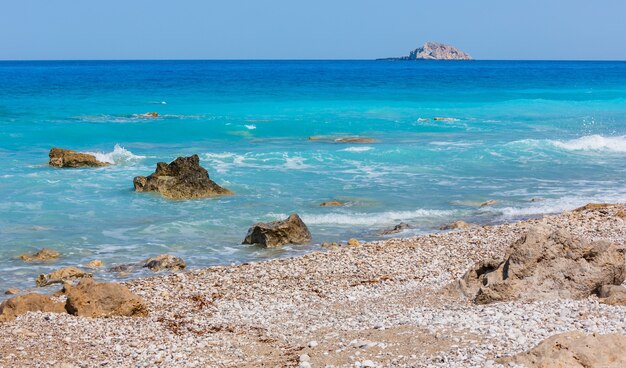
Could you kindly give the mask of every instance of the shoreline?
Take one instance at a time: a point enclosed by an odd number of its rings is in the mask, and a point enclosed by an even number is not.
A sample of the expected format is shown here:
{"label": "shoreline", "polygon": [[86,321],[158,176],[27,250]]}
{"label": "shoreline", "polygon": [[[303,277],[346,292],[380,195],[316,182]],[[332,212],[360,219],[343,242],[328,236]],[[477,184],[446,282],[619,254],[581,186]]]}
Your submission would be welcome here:
{"label": "shoreline", "polygon": [[427,234],[408,238],[389,238],[352,247],[344,246],[315,251],[300,256],[212,267],[130,280],[123,283],[146,301],[150,314],[144,318],[113,317],[96,319],[49,313],[27,313],[10,322],[0,323],[0,366],[102,366],[196,366],[299,366],[305,353],[311,366],[369,366],[452,366],[465,367],[494,365],[496,358],[528,350],[549,336],[566,331],[626,333],[625,307],[600,304],[595,297],[580,300],[514,301],[479,306],[446,290],[447,286],[459,278],[478,261],[502,256],[507,247],[534,224],[546,223],[588,240],[604,239],[620,244],[626,244],[625,205],[621,204],[609,208],[565,212],[506,224],[478,226],[465,230]]}

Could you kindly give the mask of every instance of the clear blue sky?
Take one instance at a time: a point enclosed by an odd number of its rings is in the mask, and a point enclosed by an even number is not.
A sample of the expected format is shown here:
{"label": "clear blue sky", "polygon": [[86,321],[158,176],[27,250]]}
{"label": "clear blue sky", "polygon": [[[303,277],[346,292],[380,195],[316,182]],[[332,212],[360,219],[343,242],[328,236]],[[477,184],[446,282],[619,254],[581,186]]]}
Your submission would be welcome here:
{"label": "clear blue sky", "polygon": [[428,40],[453,44],[480,59],[611,59],[626,60],[626,0],[314,0],[308,1],[284,0],[6,0],[0,3],[0,59],[365,59],[403,55]]}

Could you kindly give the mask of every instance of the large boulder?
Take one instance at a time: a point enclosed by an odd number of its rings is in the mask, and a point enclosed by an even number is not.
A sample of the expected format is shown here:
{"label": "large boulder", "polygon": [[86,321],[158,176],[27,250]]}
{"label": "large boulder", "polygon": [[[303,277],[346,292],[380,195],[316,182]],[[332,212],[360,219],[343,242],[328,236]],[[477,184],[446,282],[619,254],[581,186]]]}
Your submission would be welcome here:
{"label": "large boulder", "polygon": [[60,253],[54,250],[45,248],[39,250],[33,254],[23,254],[18,257],[23,261],[29,263],[34,262],[44,262],[56,260],[60,255]]}
{"label": "large boulder", "polygon": [[40,274],[36,279],[36,285],[40,287],[48,286],[48,285],[67,282],[75,279],[88,278],[92,276],[92,274],[84,271],[76,267],[65,267],[52,272],[49,274]]}
{"label": "large boulder", "polygon": [[582,299],[598,293],[603,285],[620,285],[626,278],[625,252],[624,248],[605,241],[590,242],[576,238],[566,232],[542,224],[532,228],[509,248],[504,258],[481,262],[468,271],[460,281],[461,289],[477,303],[482,304],[519,299],[534,300],[552,298]]}
{"label": "large boulder", "polygon": [[304,244],[311,241],[311,234],[305,224],[297,214],[292,214],[285,220],[277,221],[266,223],[260,222],[253,225],[249,230],[242,244],[256,244],[271,247],[287,244]]}
{"label": "large boulder", "polygon": [[192,199],[232,194],[232,192],[220,186],[210,179],[207,170],[200,166],[198,155],[193,155],[189,157],[179,157],[169,164],[162,162],[157,163],[156,171],[147,177],[139,176],[134,178],[134,190],[140,192],[149,192],[154,191],[158,192],[165,197],[172,199]]}
{"label": "large boulder", "polygon": [[54,167],[69,168],[92,167],[101,167],[109,165],[108,163],[98,161],[94,155],[90,154],[77,152],[72,150],[59,148],[52,148],[49,153],[49,165]]}
{"label": "large boulder", "polygon": [[47,312],[64,313],[65,311],[63,302],[55,302],[47,296],[36,293],[31,293],[21,296],[14,297],[5,301],[0,304],[0,322],[10,321],[20,315],[30,311],[35,312]]}
{"label": "large boulder", "polygon": [[128,288],[122,284],[109,282],[96,282],[89,278],[81,280],[76,286],[65,284],[64,291],[67,297],[65,308],[69,314],[88,317],[102,317],[119,316],[142,317],[147,316],[148,312],[147,308],[143,300],[139,296],[132,294]]}
{"label": "large boulder", "polygon": [[619,368],[626,367],[626,336],[616,333],[603,335],[599,334],[586,335],[577,331],[554,335],[543,341],[537,346],[529,351],[518,354],[512,357],[499,359],[499,363],[504,364],[513,363],[530,368],[536,367],[541,368],[551,367],[560,368],[589,368],[593,367],[612,368]]}

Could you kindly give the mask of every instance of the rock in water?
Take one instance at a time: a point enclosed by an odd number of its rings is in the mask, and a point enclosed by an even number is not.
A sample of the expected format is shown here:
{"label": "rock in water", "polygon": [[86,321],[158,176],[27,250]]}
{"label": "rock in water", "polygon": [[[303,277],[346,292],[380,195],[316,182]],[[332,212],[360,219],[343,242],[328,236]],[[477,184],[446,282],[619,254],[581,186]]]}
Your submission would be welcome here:
{"label": "rock in water", "polygon": [[249,230],[242,244],[256,244],[271,247],[287,244],[303,244],[311,241],[311,235],[307,227],[297,214],[291,214],[286,220],[263,223],[262,222],[254,224]]}
{"label": "rock in water", "polygon": [[180,258],[172,255],[167,254],[163,254],[158,256],[147,259],[142,262],[142,267],[147,268],[153,271],[169,270],[174,271],[185,269],[186,265],[184,261]]}
{"label": "rock in water", "polygon": [[57,283],[63,283],[74,279],[87,278],[92,277],[92,274],[86,272],[76,267],[65,267],[46,275],[42,274],[37,277],[36,282],[36,286],[42,287]]}
{"label": "rock in water", "polygon": [[411,51],[409,55],[404,57],[383,59],[386,60],[473,60],[473,58],[468,54],[452,46],[435,42],[426,42],[423,46]]}
{"label": "rock in water", "polygon": [[551,298],[562,298],[581,299],[597,293],[603,285],[620,285],[626,278],[625,249],[605,241],[588,242],[577,238],[561,230],[555,230],[545,225],[538,225],[531,229],[511,246],[502,260],[493,260],[479,263],[464,275],[460,283],[461,289],[477,303],[482,304],[519,299],[535,300]]}
{"label": "rock in water", "polygon": [[51,249],[43,248],[33,254],[23,254],[18,257],[25,262],[45,262],[55,260],[60,256],[60,253],[56,251]]}
{"label": "rock in water", "polygon": [[101,167],[109,165],[109,163],[98,161],[94,155],[90,154],[82,153],[67,149],[56,148],[52,148],[49,153],[49,165],[54,167],[67,168],[94,167]]}
{"label": "rock in water", "polygon": [[156,171],[148,177],[139,176],[134,178],[134,187],[137,192],[146,192],[155,191],[170,199],[193,199],[232,194],[232,192],[218,185],[210,179],[207,170],[200,166],[198,155],[193,155],[189,157],[179,157],[169,164],[162,162],[157,163]]}
{"label": "rock in water", "polygon": [[413,228],[412,227],[412,226],[406,223],[402,222],[394,226],[383,229],[377,232],[377,235],[382,236],[394,234],[401,232],[405,230]]}
{"label": "rock in water", "polygon": [[467,229],[471,227],[471,225],[464,221],[460,220],[449,224],[444,225],[440,227],[440,230],[450,230],[463,229]]}
{"label": "rock in water", "polygon": [[14,319],[18,316],[27,312],[31,311],[63,313],[65,312],[64,305],[62,302],[55,302],[47,296],[36,293],[32,293],[26,295],[14,297],[5,301],[0,304],[0,322],[9,321]]}
{"label": "rock in water", "polygon": [[147,307],[142,299],[136,295],[132,294],[128,288],[122,284],[109,282],[96,282],[91,279],[83,279],[75,287],[68,284],[64,285],[64,290],[67,296],[67,300],[65,306],[66,311],[71,314],[80,316],[93,317],[127,316],[132,317],[145,317],[148,313]]}
{"label": "rock in water", "polygon": [[520,353],[514,357],[499,359],[499,363],[504,364],[513,363],[527,367],[554,367],[583,368],[592,367],[615,368],[626,367],[626,336],[616,333],[603,335],[599,334],[585,335],[580,332],[576,331],[556,335],[542,341],[539,345],[527,352]]}

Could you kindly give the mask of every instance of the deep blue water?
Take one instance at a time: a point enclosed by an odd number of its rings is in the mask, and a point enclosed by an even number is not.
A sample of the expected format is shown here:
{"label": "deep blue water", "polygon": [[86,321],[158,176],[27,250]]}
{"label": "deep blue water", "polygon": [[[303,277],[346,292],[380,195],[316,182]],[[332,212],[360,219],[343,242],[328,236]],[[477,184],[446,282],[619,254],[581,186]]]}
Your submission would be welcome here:
{"label": "deep blue water", "polygon": [[[405,221],[416,227],[400,235],[434,231],[443,224],[458,219],[487,223],[505,221],[569,209],[591,201],[626,202],[626,62],[526,62],[504,61],[433,62],[347,61],[79,61],[71,62],[0,62],[0,288],[33,286],[36,274],[67,265],[80,265],[97,258],[109,266],[167,252],[181,256],[193,267],[292,255],[316,249],[318,242],[376,238],[375,231]],[[215,181],[237,193],[232,197],[181,202],[132,191],[132,177],[152,173],[157,162],[197,153]],[[293,211],[299,213],[312,230],[314,243],[268,250],[239,244],[252,222],[282,218]],[[116,164],[102,169],[62,170],[47,167],[47,152],[54,146],[92,152]],[[29,265],[15,259],[19,254],[44,247],[59,249],[64,256],[55,264]],[[342,136],[372,137],[378,142],[369,144],[339,144],[331,139]],[[318,204],[334,198],[348,203],[344,208],[323,208]],[[491,199],[499,201],[496,205],[482,208],[476,204]],[[160,118],[144,118],[140,114],[157,111]],[[328,136],[328,141],[310,141],[308,136]],[[104,270],[97,273],[98,278],[114,277]],[[435,116],[453,120],[434,121]]]}

